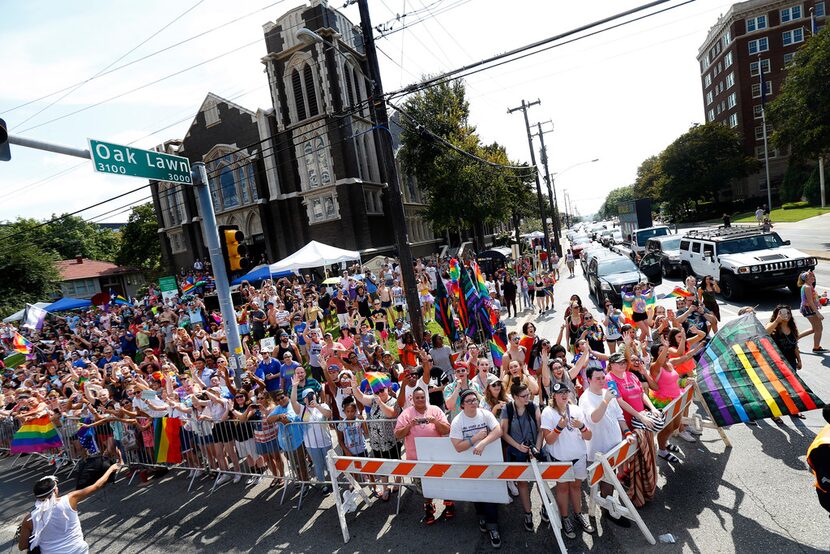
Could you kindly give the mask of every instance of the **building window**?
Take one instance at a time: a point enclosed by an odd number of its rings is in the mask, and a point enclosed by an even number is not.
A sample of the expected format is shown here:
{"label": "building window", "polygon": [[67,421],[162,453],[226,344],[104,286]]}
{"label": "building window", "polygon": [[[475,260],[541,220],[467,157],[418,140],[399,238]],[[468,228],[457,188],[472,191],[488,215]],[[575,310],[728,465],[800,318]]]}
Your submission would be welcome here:
{"label": "building window", "polygon": [[710,109],[707,113],[707,121],[710,122],[714,121],[715,115],[714,110]]}
{"label": "building window", "polygon": [[790,7],[780,10],[780,19],[781,23],[785,23],[794,20],[800,19],[802,12],[800,5]]}
{"label": "building window", "polygon": [[730,51],[725,54],[724,59],[724,66],[725,68],[729,68],[733,63],[733,53]]}
{"label": "building window", "polygon": [[737,102],[736,99],[736,93],[733,93],[728,96],[727,102],[727,106],[729,110],[735,107]]}
{"label": "building window", "polygon": [[750,64],[750,74],[753,76],[759,76],[759,67],[763,68],[763,73],[767,74],[771,72],[771,68],[769,59],[761,59],[763,60],[752,62]]}
{"label": "building window", "polygon": [[310,197],[305,200],[307,207],[309,222],[311,224],[323,223],[329,221],[339,219],[339,206],[334,192],[320,196]]}
{"label": "building window", "polygon": [[732,87],[735,83],[735,80],[734,73],[732,72],[726,76],[726,87],[727,89]]}
{"label": "building window", "polygon": [[727,30],[724,34],[722,38],[722,42],[724,47],[727,47],[732,41],[731,35],[731,31]]}
{"label": "building window", "polygon": [[302,158],[305,169],[307,189],[312,189],[331,184],[331,176],[328,164],[327,147],[322,136],[317,136],[303,142],[303,156]]}
{"label": "building window", "polygon": [[[760,83],[754,83],[752,86],[752,97],[757,98],[761,97],[761,92]],[[771,81],[764,81],[764,86],[765,90],[764,92],[764,96],[770,96],[772,93],[772,85]]]}
{"label": "building window", "polygon": [[762,52],[768,51],[769,47],[767,37],[764,37],[754,40],[748,42],[748,48],[749,54],[756,54]]}
{"label": "building window", "polygon": [[255,192],[256,184],[254,178],[254,158],[227,146],[217,146],[206,155],[207,169],[212,199],[216,211],[226,210],[249,204],[257,198]]}
{"label": "building window", "polygon": [[206,127],[210,127],[219,123],[220,123],[220,117],[217,103],[212,97],[205,107],[204,111],[205,123]]}
{"label": "building window", "polygon": [[[755,147],[755,155],[758,160],[764,160],[765,156],[764,145],[760,145]],[[779,156],[779,151],[774,148],[768,148],[768,158],[772,159]],[[763,188],[765,191],[765,184]]]}
{"label": "building window", "polygon": [[172,253],[175,254],[181,253],[187,250],[185,242],[183,238],[183,234],[179,231],[180,232],[172,232],[168,233],[168,236]]}
{"label": "building window", "polygon": [[97,291],[94,279],[80,279],[78,280],[62,282],[61,287],[64,296],[75,297],[92,297]]}
{"label": "building window", "polygon": [[704,77],[704,84],[705,88],[707,88],[711,86],[712,82],[711,74],[706,73],[708,74]]}
{"label": "building window", "polygon": [[296,53],[285,66],[284,83],[288,100],[291,123],[296,123],[311,117],[317,116],[320,112],[319,87],[312,65],[311,54],[307,53]]}
{"label": "building window", "polygon": [[785,67],[788,67],[793,61],[795,54],[794,52],[792,52],[784,54],[783,59],[783,63]]}
{"label": "building window", "polygon": [[759,104],[753,106],[753,114],[755,119],[759,119],[763,117],[763,106]]}
{"label": "building window", "polygon": [[368,190],[364,189],[364,199],[366,206],[366,213],[370,215],[383,215],[382,191],[378,190]]}
{"label": "building window", "polygon": [[[755,126],[755,130],[754,132],[756,140],[763,140],[763,133],[764,129],[763,125]],[[766,125],[767,137],[772,133],[772,127],[769,123]]]}
{"label": "building window", "polygon": [[168,228],[181,225],[184,219],[184,207],[183,188],[179,185],[170,185],[159,184],[158,197],[162,212],[162,222],[164,227]]}
{"label": "building window", "polygon": [[814,6],[814,14],[816,17],[820,17],[825,16],[825,4],[822,0],[822,2],[816,2]]}
{"label": "building window", "polygon": [[754,18],[748,18],[746,21],[746,29],[747,33],[768,28],[767,27],[767,20],[766,15],[761,15]]}
{"label": "building window", "polygon": [[706,93],[706,104],[709,105],[713,102],[713,93],[714,92],[710,91]]}
{"label": "building window", "polygon": [[732,115],[731,113],[728,119],[728,123],[730,128],[734,128],[738,126],[738,119],[737,114],[733,113]]}
{"label": "building window", "polygon": [[803,29],[798,28],[782,33],[783,45],[786,46],[803,42],[804,38],[804,34]]}

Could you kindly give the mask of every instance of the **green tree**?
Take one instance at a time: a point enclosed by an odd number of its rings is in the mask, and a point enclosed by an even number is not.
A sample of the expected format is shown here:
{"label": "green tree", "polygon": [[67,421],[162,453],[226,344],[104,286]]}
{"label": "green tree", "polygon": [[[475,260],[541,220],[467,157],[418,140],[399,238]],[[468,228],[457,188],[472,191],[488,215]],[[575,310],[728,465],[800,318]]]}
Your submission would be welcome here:
{"label": "green tree", "polygon": [[484,226],[509,220],[513,214],[511,202],[515,195],[516,172],[505,168],[491,166],[455,150],[442,141],[489,162],[502,165],[510,165],[505,149],[497,143],[483,145],[474,127],[469,122],[469,104],[466,99],[464,84],[460,81],[451,81],[427,89],[407,99],[402,112],[411,117],[404,117],[400,158],[405,171],[416,177],[426,196],[424,216],[438,232],[460,229],[472,229],[479,248],[483,246]]}
{"label": "green tree", "polygon": [[147,203],[133,208],[127,223],[121,230],[121,237],[120,246],[116,258],[117,264],[131,267],[140,268],[150,275],[158,273],[161,268],[161,252],[158,234],[158,224],[152,203]]}
{"label": "green tree", "polygon": [[0,317],[5,317],[24,307],[26,303],[50,300],[53,295],[59,291],[60,276],[56,264],[57,257],[54,252],[44,250],[33,243],[25,240],[17,241],[11,239],[7,241],[0,241],[0,310]]}
{"label": "green tree", "polygon": [[743,151],[741,135],[737,131],[717,122],[700,125],[694,125],[690,130],[679,137],[660,154],[659,164],[663,173],[661,193],[663,199],[670,202],[708,200],[718,203],[720,192],[728,187],[733,180],[745,176],[758,167],[758,160],[747,156]]}
{"label": "green tree", "polygon": [[660,157],[656,155],[648,158],[641,163],[637,170],[637,175],[633,187],[636,198],[650,198],[653,202],[657,202],[661,198],[664,176],[660,162]]}
{"label": "green tree", "polygon": [[830,152],[830,30],[825,28],[807,41],[796,54],[779,93],[767,108],[768,121],[773,125],[772,142],[780,148],[790,147],[792,155],[805,159],[815,159]]}
{"label": "green tree", "polygon": [[635,192],[635,185],[628,185],[611,190],[597,213],[598,217],[602,219],[613,217],[618,215],[618,207],[620,203],[638,198]]}
{"label": "green tree", "polygon": [[92,259],[114,262],[120,243],[120,237],[118,233],[88,222],[77,216],[63,216],[54,222],[44,225],[39,221],[29,218],[20,218],[4,227],[6,234],[12,234],[21,233],[13,240],[18,241],[24,240],[35,244],[43,250],[53,252],[61,259],[70,259],[79,256]]}

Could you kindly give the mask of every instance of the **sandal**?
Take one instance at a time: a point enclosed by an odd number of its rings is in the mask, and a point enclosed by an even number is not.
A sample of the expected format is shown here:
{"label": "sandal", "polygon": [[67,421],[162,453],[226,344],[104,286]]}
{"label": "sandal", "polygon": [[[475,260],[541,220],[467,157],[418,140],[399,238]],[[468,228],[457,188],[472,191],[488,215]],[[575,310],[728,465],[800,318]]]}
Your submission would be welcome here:
{"label": "sandal", "polygon": [[681,461],[679,458],[670,452],[665,452],[667,453],[663,454],[658,453],[658,457],[667,461],[671,463],[680,463]]}
{"label": "sandal", "polygon": [[274,478],[269,486],[269,488],[274,488],[282,485],[283,483],[283,479],[281,478]]}
{"label": "sandal", "polygon": [[828,352],[828,350],[823,348],[824,347],[820,347],[818,348],[813,348],[812,351],[813,353],[820,354]]}
{"label": "sandal", "polygon": [[666,450],[673,453],[681,453],[681,450],[676,445],[669,443],[668,443],[666,447]]}
{"label": "sandal", "polygon": [[791,414],[792,418],[793,417],[803,420],[807,419],[806,418],[803,413],[797,412],[799,413]]}
{"label": "sandal", "polygon": [[775,416],[771,418],[773,422],[777,423],[775,424],[783,425],[783,420],[779,417]]}

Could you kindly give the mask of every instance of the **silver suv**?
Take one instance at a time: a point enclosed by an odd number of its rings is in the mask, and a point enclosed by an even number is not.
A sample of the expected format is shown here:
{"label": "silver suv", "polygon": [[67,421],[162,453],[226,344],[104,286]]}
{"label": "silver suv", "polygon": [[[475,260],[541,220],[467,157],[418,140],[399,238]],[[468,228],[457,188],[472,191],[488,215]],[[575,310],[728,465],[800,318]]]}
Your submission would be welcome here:
{"label": "silver suv", "polygon": [[734,228],[698,229],[687,231],[682,237],[680,243],[680,258],[683,274],[699,277],[711,275],[719,280],[723,298],[730,300],[739,298],[747,287],[766,288],[789,287],[791,291],[798,292],[797,279],[799,274],[808,269],[814,269],[817,263],[816,259],[790,247],[790,241],[783,241],[776,232],[765,232],[759,228],[735,227]]}

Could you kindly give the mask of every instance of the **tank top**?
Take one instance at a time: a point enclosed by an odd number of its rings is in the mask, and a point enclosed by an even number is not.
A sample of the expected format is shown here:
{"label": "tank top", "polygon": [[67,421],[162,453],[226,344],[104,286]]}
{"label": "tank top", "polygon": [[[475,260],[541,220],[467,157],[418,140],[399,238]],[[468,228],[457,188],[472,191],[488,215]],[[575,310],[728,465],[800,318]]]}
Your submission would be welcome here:
{"label": "tank top", "polygon": [[42,552],[47,553],[74,554],[85,554],[89,552],[89,546],[85,541],[77,511],[71,508],[68,497],[64,496],[59,498],[48,522],[41,533],[39,543]]}
{"label": "tank top", "polygon": [[[695,358],[690,358],[684,362],[680,363],[675,363],[674,360],[681,356],[682,356],[686,353],[676,356],[670,357],[670,362],[671,360],[677,374],[684,377],[692,375],[696,366]],[[688,345],[686,347],[686,352],[690,351]]]}
{"label": "tank top", "polygon": [[[811,310],[809,303],[808,296],[809,294],[807,289],[809,285],[804,284],[801,288],[801,303],[800,308],[802,312],[806,309]],[[813,288],[812,293],[813,299],[815,304],[818,305],[819,302],[818,295]]]}
{"label": "tank top", "polygon": [[663,398],[674,399],[680,396],[681,392],[678,382],[680,377],[677,372],[673,370],[669,370],[665,367],[662,367],[656,380],[658,387],[657,393]]}

